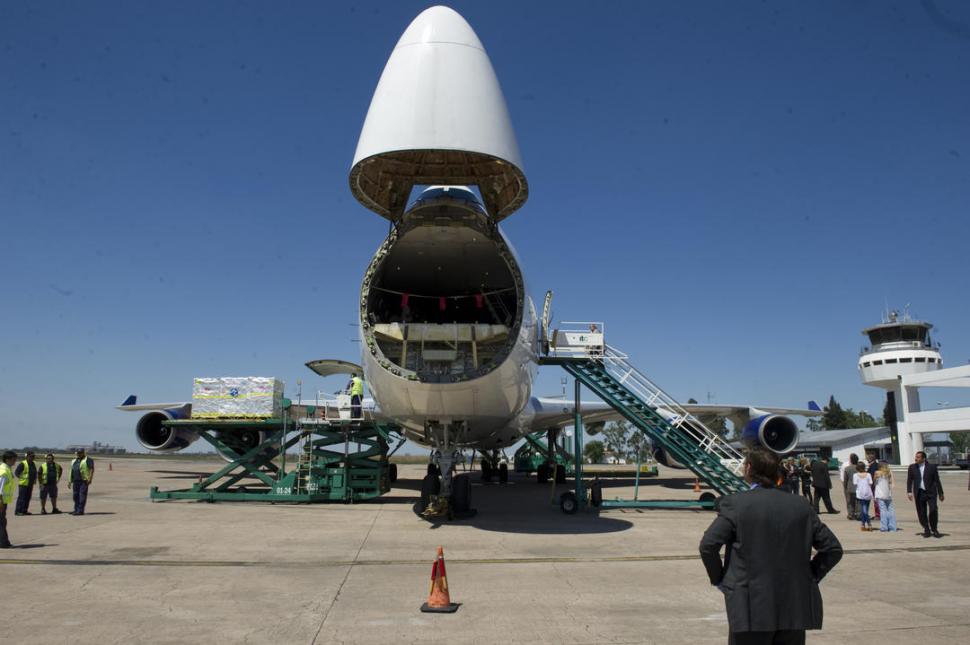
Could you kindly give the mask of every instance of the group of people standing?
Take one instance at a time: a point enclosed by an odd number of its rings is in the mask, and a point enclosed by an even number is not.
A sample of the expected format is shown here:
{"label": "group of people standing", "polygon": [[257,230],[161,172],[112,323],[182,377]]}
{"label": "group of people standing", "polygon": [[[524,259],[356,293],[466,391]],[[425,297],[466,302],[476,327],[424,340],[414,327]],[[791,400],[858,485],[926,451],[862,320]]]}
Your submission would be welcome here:
{"label": "group of people standing", "polygon": [[[848,520],[859,520],[863,531],[873,530],[872,519],[879,519],[879,531],[884,532],[898,531],[893,497],[894,477],[888,463],[877,461],[874,455],[867,455],[867,461],[863,463],[856,454],[851,454],[849,460],[840,471],[840,479],[844,488]],[[944,501],[944,494],[937,467],[927,462],[925,451],[918,451],[907,472],[907,496],[910,501],[915,501],[918,519],[923,531],[923,537],[942,537],[938,530],[938,502]],[[870,504],[875,503],[874,518],[869,513]]]}
{"label": "group of people standing", "polygon": [[[873,520],[879,520],[879,532],[894,532],[898,530],[893,493],[895,481],[888,462],[879,462],[873,454],[867,454],[864,463],[854,452],[839,470],[839,479],[843,488],[848,520],[859,521],[863,531],[874,531]],[[924,537],[942,537],[938,530],[938,502],[945,500],[937,466],[927,463],[925,452],[919,450],[907,474],[907,495],[909,500],[915,501],[917,513]],[[818,513],[823,503],[828,513],[839,513],[832,505],[830,496],[831,480],[827,461],[789,458],[782,462],[780,473],[783,487],[793,494],[802,494]]]}
{"label": "group of people standing", "polygon": [[848,461],[840,470],[840,480],[842,484],[847,508],[847,519],[860,521],[862,531],[873,531],[872,519],[878,519],[880,523],[879,530],[883,532],[893,532],[898,530],[893,495],[894,477],[887,462],[880,462],[870,453],[865,463],[861,462],[857,454],[851,453]]}
{"label": "group of people standing", "polygon": [[[41,515],[46,515],[48,498],[52,504],[51,514],[62,514],[57,505],[58,485],[63,473],[63,467],[56,462],[53,453],[47,453],[43,463],[37,465],[34,452],[28,451],[20,462],[16,463],[17,454],[13,451],[5,451],[0,464],[0,548],[11,548],[11,544],[7,533],[7,509],[14,501],[14,491],[17,490],[15,512],[17,516],[32,515],[29,509],[35,485],[40,484]],[[73,491],[74,509],[70,515],[84,515],[88,490],[94,475],[94,461],[79,449],[69,469],[69,485]]]}
{"label": "group of people standing", "polygon": [[829,475],[827,462],[819,460],[809,460],[804,457],[797,461],[793,458],[786,459],[781,465],[784,484],[788,491],[797,495],[800,489],[801,493],[814,508],[817,514],[819,511],[820,503],[824,503],[827,513],[838,513],[839,511],[833,507],[830,496],[831,482]]}

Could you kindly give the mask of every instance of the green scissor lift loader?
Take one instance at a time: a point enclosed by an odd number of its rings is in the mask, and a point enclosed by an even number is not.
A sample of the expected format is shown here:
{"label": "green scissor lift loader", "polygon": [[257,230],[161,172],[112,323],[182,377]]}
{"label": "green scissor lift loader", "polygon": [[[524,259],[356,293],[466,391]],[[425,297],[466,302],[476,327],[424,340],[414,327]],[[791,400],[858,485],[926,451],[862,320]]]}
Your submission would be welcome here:
{"label": "green scissor lift loader", "polygon": [[[545,432],[537,432],[524,435],[525,443],[514,453],[514,472],[530,474],[534,472],[538,473],[542,472],[544,467],[548,469],[549,458],[548,439]],[[555,443],[553,458],[553,464],[561,469],[561,473],[573,473],[573,455],[560,444]]]}
{"label": "green scissor lift loader", "polygon": [[[222,455],[236,455],[226,465],[207,477],[200,475],[199,481],[187,489],[164,491],[152,486],[150,496],[152,500],[253,501],[299,503],[339,502],[350,503],[377,498],[390,490],[390,485],[396,478],[396,467],[388,462],[388,446],[398,428],[365,420],[304,418],[295,421],[287,418],[285,402],[281,418],[255,419],[189,419],[167,421],[165,427],[194,430]],[[259,445],[247,450],[230,447],[233,432],[259,430],[267,438]],[[288,470],[286,451],[298,446],[298,459]]]}

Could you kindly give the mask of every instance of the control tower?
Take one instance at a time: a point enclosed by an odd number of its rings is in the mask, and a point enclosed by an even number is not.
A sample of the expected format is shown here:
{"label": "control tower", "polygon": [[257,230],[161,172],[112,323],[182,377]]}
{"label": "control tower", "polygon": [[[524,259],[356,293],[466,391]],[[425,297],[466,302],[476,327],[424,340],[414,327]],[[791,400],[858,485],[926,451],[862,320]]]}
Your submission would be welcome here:
{"label": "control tower", "polygon": [[942,359],[938,344],[932,341],[930,334],[933,325],[928,322],[912,320],[906,310],[901,317],[897,311],[891,311],[880,324],[862,330],[870,342],[860,353],[858,364],[861,378],[864,384],[880,388],[887,392],[887,424],[890,428],[894,459],[901,464],[908,463],[915,451],[924,449],[922,433],[914,432],[908,426],[908,412],[920,412],[919,392],[917,388],[904,387],[903,378],[942,369]]}

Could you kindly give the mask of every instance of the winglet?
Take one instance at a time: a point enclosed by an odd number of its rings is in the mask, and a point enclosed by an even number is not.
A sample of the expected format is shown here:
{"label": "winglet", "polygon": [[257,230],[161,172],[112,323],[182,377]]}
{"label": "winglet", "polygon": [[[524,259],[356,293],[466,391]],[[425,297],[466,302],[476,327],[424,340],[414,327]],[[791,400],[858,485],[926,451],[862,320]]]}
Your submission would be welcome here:
{"label": "winglet", "polygon": [[819,406],[816,401],[812,400],[811,399],[808,403],[808,409],[815,411],[821,412],[822,410]]}
{"label": "winglet", "polygon": [[135,405],[137,401],[137,396],[135,395],[129,395],[124,401],[122,404],[122,408],[124,406]]}

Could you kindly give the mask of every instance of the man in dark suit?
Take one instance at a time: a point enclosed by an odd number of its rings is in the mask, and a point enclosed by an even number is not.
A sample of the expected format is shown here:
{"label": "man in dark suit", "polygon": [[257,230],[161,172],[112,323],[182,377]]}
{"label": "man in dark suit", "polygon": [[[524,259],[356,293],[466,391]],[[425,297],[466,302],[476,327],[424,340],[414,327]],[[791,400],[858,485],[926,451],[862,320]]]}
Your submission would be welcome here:
{"label": "man in dark suit", "polygon": [[[769,451],[758,449],[747,454],[744,465],[745,480],[752,486],[750,491],[726,496],[720,500],[718,516],[704,534],[699,546],[700,554],[711,583],[724,593],[729,627],[729,645],[792,645],[805,643],[805,630],[822,628],[822,601],[818,583],[840,560],[843,553],[841,544],[807,504],[775,487],[778,457]],[[722,544],[726,548],[723,564],[719,554]]]}
{"label": "man in dark suit", "polygon": [[923,537],[928,538],[931,534],[937,538],[943,537],[938,531],[938,517],[937,496],[942,504],[944,500],[944,494],[943,489],[936,466],[927,462],[925,452],[919,450],[915,456],[915,462],[909,466],[907,476],[907,497],[911,501],[915,498],[917,515],[923,530]]}
{"label": "man in dark suit", "polygon": [[816,459],[811,462],[812,483],[814,491],[814,509],[817,514],[819,511],[819,500],[823,501],[828,513],[838,513],[839,511],[833,508],[830,496],[831,480],[828,469],[828,462],[820,459]]}

